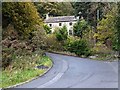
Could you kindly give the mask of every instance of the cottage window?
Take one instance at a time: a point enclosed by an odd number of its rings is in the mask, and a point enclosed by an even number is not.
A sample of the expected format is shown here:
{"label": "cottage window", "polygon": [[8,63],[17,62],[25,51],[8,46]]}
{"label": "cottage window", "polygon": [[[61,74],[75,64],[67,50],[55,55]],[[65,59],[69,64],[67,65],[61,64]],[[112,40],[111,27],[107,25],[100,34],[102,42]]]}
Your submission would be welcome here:
{"label": "cottage window", "polygon": [[71,27],[72,23],[72,22],[70,22],[69,24]]}
{"label": "cottage window", "polygon": [[52,27],[52,24],[49,24],[50,27]]}
{"label": "cottage window", "polygon": [[71,29],[70,31],[69,29],[69,35],[72,35],[73,34]]}
{"label": "cottage window", "polygon": [[59,23],[59,26],[62,26],[62,23]]}

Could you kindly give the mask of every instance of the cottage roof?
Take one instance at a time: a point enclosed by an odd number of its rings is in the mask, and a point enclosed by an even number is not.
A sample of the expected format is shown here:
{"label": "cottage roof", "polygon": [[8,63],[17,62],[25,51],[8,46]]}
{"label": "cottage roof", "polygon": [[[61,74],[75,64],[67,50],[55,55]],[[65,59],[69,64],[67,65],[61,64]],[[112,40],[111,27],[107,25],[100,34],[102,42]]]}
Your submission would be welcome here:
{"label": "cottage roof", "polygon": [[76,16],[59,16],[57,17],[50,17],[44,20],[46,21],[43,22],[48,23],[53,23],[58,22],[62,22],[75,21],[78,19],[74,17]]}

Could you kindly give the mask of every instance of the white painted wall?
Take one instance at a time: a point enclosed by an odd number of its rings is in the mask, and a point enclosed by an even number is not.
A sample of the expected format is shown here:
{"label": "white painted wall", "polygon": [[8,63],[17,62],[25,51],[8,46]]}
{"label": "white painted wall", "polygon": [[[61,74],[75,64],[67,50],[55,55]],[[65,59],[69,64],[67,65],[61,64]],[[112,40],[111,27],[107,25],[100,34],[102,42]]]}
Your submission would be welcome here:
{"label": "white painted wall", "polygon": [[[70,22],[62,22],[52,23],[46,23],[50,28],[50,24],[53,26],[51,26],[52,34],[54,32],[55,28],[61,28],[65,25],[66,26],[68,31],[68,36],[69,34],[69,30],[72,30],[72,35],[73,33],[73,25],[78,21],[74,21]],[[60,23],[63,25],[59,26],[59,24]],[[72,25],[69,24],[72,23]]]}

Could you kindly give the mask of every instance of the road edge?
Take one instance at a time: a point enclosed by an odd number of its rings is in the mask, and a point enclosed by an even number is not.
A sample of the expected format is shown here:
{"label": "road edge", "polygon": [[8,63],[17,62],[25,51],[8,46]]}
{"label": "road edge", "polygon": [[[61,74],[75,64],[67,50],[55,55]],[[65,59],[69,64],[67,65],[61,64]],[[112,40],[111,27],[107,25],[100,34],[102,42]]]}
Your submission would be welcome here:
{"label": "road edge", "polygon": [[[69,66],[70,65],[66,62],[68,61],[66,61],[63,59],[62,58],[63,66],[60,72],[53,78],[47,82],[37,87],[38,88],[45,88],[50,85],[54,83],[62,77],[64,73],[68,70]],[[48,56],[49,56],[49,55],[48,54]]]}

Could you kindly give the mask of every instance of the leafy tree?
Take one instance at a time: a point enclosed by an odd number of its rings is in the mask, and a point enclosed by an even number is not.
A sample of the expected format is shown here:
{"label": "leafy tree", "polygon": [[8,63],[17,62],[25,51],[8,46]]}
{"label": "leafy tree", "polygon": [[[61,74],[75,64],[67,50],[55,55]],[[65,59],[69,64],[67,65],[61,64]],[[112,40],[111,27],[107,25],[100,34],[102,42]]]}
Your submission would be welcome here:
{"label": "leafy tree", "polygon": [[2,2],[0,0],[0,26],[2,26]]}
{"label": "leafy tree", "polygon": [[97,16],[96,18],[97,14],[97,10],[99,10],[99,19],[102,19],[103,17],[110,5],[109,3],[102,3],[96,2],[98,3],[88,2],[74,2],[76,3],[72,3],[73,7],[75,10],[74,9],[75,13],[74,11],[75,16],[83,16],[85,20],[87,20],[89,23],[90,24],[93,26],[98,25],[96,24],[97,22]]}
{"label": "leafy tree", "polygon": [[79,21],[75,24],[73,28],[74,34],[74,35],[82,38],[83,37],[83,33],[87,27],[87,23],[84,19],[80,21]]}
{"label": "leafy tree", "polygon": [[[72,5],[75,10],[74,12],[75,16],[82,16],[86,19],[88,14],[90,13],[88,12],[91,6],[91,3],[89,2],[74,2],[76,3],[72,3]],[[80,11],[81,13],[82,14],[79,13]]]}
{"label": "leafy tree", "polygon": [[35,5],[37,8],[38,12],[39,12],[41,17],[44,18],[45,18],[45,14],[49,13],[50,16],[61,16],[61,15],[63,16],[66,15],[64,16],[69,15],[73,15],[73,8],[71,4],[72,3],[66,2],[58,2],[60,3],[56,2],[38,2],[40,3],[36,2]]}
{"label": "leafy tree", "polygon": [[2,13],[3,11],[2,15],[4,19],[3,18],[3,22],[2,25],[3,23],[3,28],[7,26],[8,24],[12,24],[13,25],[15,29],[18,33],[21,39],[22,37],[25,38],[32,38],[30,37],[34,35],[32,33],[35,29],[36,31],[35,26],[35,25],[39,24],[40,25],[41,20],[38,14],[37,10],[34,5],[33,3],[29,2],[24,2],[26,3],[22,2],[4,2],[3,4]]}
{"label": "leafy tree", "polygon": [[116,19],[116,23],[117,33],[118,45],[119,56],[118,57],[120,61],[120,2],[118,2],[118,11]]}
{"label": "leafy tree", "polygon": [[67,27],[65,26],[64,26],[57,31],[59,32],[56,32],[56,37],[58,41],[63,41],[67,39],[68,37]]}
{"label": "leafy tree", "polygon": [[[106,13],[110,8],[111,4],[109,3],[108,3],[96,2],[98,3],[94,2],[96,3],[90,2],[76,2],[72,4],[75,10],[75,15],[78,16],[83,16],[86,21],[87,19],[88,24],[92,26],[93,27],[93,31],[96,33],[97,33],[97,29],[98,21],[102,19],[103,17],[104,19],[104,16]],[[98,43],[96,42],[98,41],[96,35],[94,38],[94,43]]]}
{"label": "leafy tree", "polygon": [[[74,8],[73,8],[71,3],[69,2],[61,2],[59,3],[58,4],[59,11],[60,9],[61,11],[62,12],[57,15],[65,16],[74,15]],[[63,9],[63,7],[64,7],[64,8]]]}
{"label": "leafy tree", "polygon": [[117,15],[117,5],[116,4],[114,5],[113,6],[108,12],[107,10],[107,14],[106,14],[104,19],[103,17],[101,21],[99,21],[97,28],[97,34],[96,32],[94,36],[97,36],[98,38],[98,42],[102,44],[105,44],[108,48],[112,49],[117,50],[117,43],[116,45],[117,41],[116,34],[115,22],[116,20],[115,19]]}
{"label": "leafy tree", "polygon": [[38,3],[38,2],[34,4],[36,5],[38,12],[39,12],[41,17],[44,18],[45,18],[45,16],[48,12],[49,14],[50,15],[55,15],[55,17],[58,13],[62,12],[58,9],[58,3],[54,2],[42,2]]}

